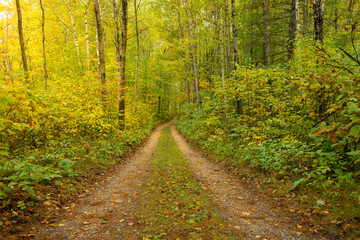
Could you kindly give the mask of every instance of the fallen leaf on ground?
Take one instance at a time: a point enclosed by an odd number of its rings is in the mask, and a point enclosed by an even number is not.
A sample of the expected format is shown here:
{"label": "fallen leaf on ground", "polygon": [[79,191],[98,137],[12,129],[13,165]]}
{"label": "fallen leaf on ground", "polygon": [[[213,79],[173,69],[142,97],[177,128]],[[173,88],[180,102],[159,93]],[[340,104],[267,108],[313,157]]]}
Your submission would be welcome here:
{"label": "fallen leaf on ground", "polygon": [[248,212],[242,212],[242,215],[246,216],[250,216],[251,214]]}

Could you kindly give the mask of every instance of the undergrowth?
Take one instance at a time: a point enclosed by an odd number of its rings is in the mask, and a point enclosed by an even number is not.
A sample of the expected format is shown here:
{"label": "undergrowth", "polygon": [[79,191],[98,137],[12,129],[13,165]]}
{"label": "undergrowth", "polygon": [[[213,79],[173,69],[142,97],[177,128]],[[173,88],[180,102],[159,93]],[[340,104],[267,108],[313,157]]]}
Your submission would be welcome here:
{"label": "undergrowth", "polygon": [[0,220],[0,227],[11,218],[18,218],[25,211],[33,212],[37,204],[46,200],[50,197],[59,198],[58,196],[64,194],[68,196],[75,195],[77,191],[85,180],[119,163],[124,156],[141,142],[160,121],[164,120],[164,116],[155,116],[149,107],[144,105],[139,105],[138,110],[142,112],[140,116],[128,110],[125,127],[119,124],[117,112],[104,104],[99,97],[98,91],[90,86],[88,80],[79,79],[79,85],[75,86],[61,82],[48,91],[35,90],[20,83],[11,84],[0,83],[0,210],[3,214]]}

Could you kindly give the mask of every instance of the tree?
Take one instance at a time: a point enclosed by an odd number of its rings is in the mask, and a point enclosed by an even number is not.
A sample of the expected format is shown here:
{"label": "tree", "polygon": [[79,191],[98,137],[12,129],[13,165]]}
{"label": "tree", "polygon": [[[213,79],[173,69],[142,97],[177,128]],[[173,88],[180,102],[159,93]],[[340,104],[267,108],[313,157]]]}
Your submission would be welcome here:
{"label": "tree", "polygon": [[25,76],[25,80],[28,81],[29,79],[29,73],[27,61],[27,58],[25,50],[25,45],[23,33],[22,19],[22,15],[20,3],[20,0],[16,0],[16,6],[18,18],[18,28],[19,40],[21,51],[22,60],[22,64]]}
{"label": "tree", "polygon": [[43,59],[43,70],[44,86],[46,91],[47,89],[47,77],[48,77],[46,65],[46,56],[45,39],[45,15],[44,8],[42,2],[42,0],[40,0],[40,5],[42,13],[42,41]]}
{"label": "tree", "polygon": [[291,0],[290,15],[289,33],[288,48],[288,59],[290,60],[292,59],[294,55],[294,51],[295,47],[294,45],[298,34],[300,30],[299,15],[299,0]]}
{"label": "tree", "polygon": [[89,32],[88,15],[88,10],[90,2],[89,0],[84,0],[84,2],[83,2],[85,7],[84,14],[85,33],[86,39],[86,45],[87,61],[87,74],[91,73],[90,72],[90,43]]}
{"label": "tree", "polygon": [[119,93],[118,97],[119,101],[119,108],[118,106],[120,124],[124,126],[125,122],[125,105],[126,101],[125,96],[126,82],[125,71],[127,43],[128,25],[128,0],[121,0],[121,7],[122,11],[121,18],[121,43],[120,47],[119,76]]}
{"label": "tree", "polygon": [[100,13],[100,7],[99,0],[93,0],[96,20],[97,36],[98,40],[99,58],[99,63],[98,70],[100,78],[101,84],[102,101],[105,102],[106,88],[106,80],[105,59],[105,46],[103,34],[103,30],[101,18]]}
{"label": "tree", "polygon": [[136,61],[135,80],[135,112],[137,112],[138,96],[138,80],[139,62],[139,44],[140,46],[139,39],[138,20],[138,10],[141,3],[141,0],[139,0],[139,4],[137,6],[137,2],[138,1],[134,0],[134,7],[135,21],[135,25],[136,43]]}
{"label": "tree", "polygon": [[314,22],[315,40],[319,40],[322,44],[324,36],[323,35],[323,15],[322,0],[314,0],[313,5]]}
{"label": "tree", "polygon": [[270,41],[270,28],[269,9],[268,0],[262,0],[263,2],[263,17],[264,35],[264,64],[266,67],[270,67],[271,63],[270,50],[271,50]]}
{"label": "tree", "polygon": [[[239,55],[238,38],[238,31],[236,15],[235,2],[235,0],[231,0],[231,7],[232,23],[233,43],[234,58],[234,62],[235,68],[234,66],[235,71],[237,69],[237,65],[239,65],[240,61]],[[237,99],[236,102],[236,113],[240,115],[244,114],[243,113],[242,101],[241,99]]]}
{"label": "tree", "polygon": [[191,50],[190,57],[192,60],[193,77],[194,79],[193,84],[194,88],[194,92],[196,95],[196,99],[197,107],[200,108],[201,106],[201,99],[199,91],[199,75],[197,49],[198,47],[196,41],[196,27],[194,19],[193,14],[191,11],[191,7],[187,0],[185,0],[185,3],[188,21],[187,29],[188,37],[192,42],[191,46]]}
{"label": "tree", "polygon": [[77,56],[77,60],[80,67],[82,66],[80,58],[80,54],[79,47],[78,38],[75,25],[74,17],[72,12],[72,8],[70,2],[70,0],[67,0],[68,6],[68,10],[70,15],[72,30],[74,36],[74,40],[76,49]]}

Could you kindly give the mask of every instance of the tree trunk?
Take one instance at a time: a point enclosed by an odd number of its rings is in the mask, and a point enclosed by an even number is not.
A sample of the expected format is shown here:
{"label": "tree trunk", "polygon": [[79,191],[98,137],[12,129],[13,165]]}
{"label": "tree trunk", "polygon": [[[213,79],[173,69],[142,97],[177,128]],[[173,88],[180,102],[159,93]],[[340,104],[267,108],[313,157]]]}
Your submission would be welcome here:
{"label": "tree trunk", "polygon": [[353,0],[349,0],[348,9],[348,13],[345,25],[346,25],[345,28],[349,28],[350,30],[350,26],[351,22],[350,18],[352,14],[352,12]]}
{"label": "tree trunk", "polygon": [[77,60],[79,65],[81,68],[81,63],[80,56],[78,40],[76,30],[75,24],[72,12],[71,3],[70,5],[70,0],[67,0],[69,13],[70,15],[71,22],[72,26],[72,31],[74,36],[75,48],[76,46]]}
{"label": "tree trunk", "polygon": [[[113,6],[113,15],[115,27],[114,33],[115,49],[115,54],[116,62],[119,66],[120,58],[120,40],[121,42],[120,33],[120,29],[119,16],[119,12],[118,5],[116,1],[117,0],[113,0],[112,2]],[[119,68],[118,69],[119,71]]]}
{"label": "tree trunk", "polygon": [[226,44],[227,42],[226,56],[228,72],[227,76],[229,77],[233,70],[234,70],[233,65],[232,53],[231,44],[231,36],[230,29],[231,31],[229,20],[230,19],[229,12],[229,5],[228,0],[225,0],[225,19],[224,23],[226,31]]}
{"label": "tree trunk", "polygon": [[190,92],[190,85],[188,77],[188,68],[186,62],[185,64],[185,69],[186,81],[186,85],[187,101],[189,103],[191,103]]}
{"label": "tree trunk", "polygon": [[139,40],[138,21],[138,9],[140,5],[141,1],[142,0],[139,0],[139,5],[137,5],[136,0],[134,0],[134,4],[135,20],[135,25],[136,43],[136,63],[135,82],[135,112],[137,112],[138,94],[138,79],[139,61]]}
{"label": "tree trunk", "polygon": [[42,13],[42,43],[43,61],[43,69],[44,85],[46,91],[47,89],[47,77],[48,77],[46,65],[46,56],[45,39],[45,14],[42,2],[42,0],[40,0],[40,5]]}
{"label": "tree trunk", "polygon": [[289,33],[288,44],[287,48],[288,52],[288,60],[289,60],[293,59],[294,55],[295,47],[295,42],[300,29],[299,22],[299,0],[293,0],[291,1],[290,14]]}
{"label": "tree trunk", "polygon": [[128,19],[128,0],[121,0],[122,13],[121,18],[121,31],[121,36],[120,57],[120,64],[119,69],[120,67],[119,76],[119,93],[118,97],[119,101],[119,108],[118,106],[120,123],[123,127],[125,124],[125,92],[126,84],[125,73],[126,55],[127,41]]}
{"label": "tree trunk", "polygon": [[102,23],[100,13],[100,7],[99,0],[93,0],[96,20],[97,35],[98,41],[97,40],[99,53],[99,67],[98,65],[101,85],[102,101],[105,102],[106,90],[106,81],[105,60],[105,47],[103,33]]}
{"label": "tree trunk", "polygon": [[196,96],[197,107],[200,108],[202,106],[200,94],[199,79],[199,72],[198,68],[199,62],[198,64],[197,50],[197,46],[195,43],[194,54],[194,66],[195,78]]}
{"label": "tree trunk", "polygon": [[10,76],[11,82],[13,84],[14,84],[14,80],[11,71],[12,73],[12,61],[10,57],[8,48],[9,34],[9,16],[7,12],[6,17],[6,31],[5,42],[5,46],[6,62],[6,68],[5,70],[6,74]]}
{"label": "tree trunk", "polygon": [[[237,22],[235,4],[235,0],[231,0],[231,5],[232,25],[233,40],[234,60],[234,70],[236,70],[240,60],[239,57],[239,49],[237,40],[238,36]],[[242,115],[243,114],[243,110],[242,101],[239,96],[237,100],[236,98],[236,112],[238,115]]]}
{"label": "tree trunk", "polygon": [[[185,4],[188,17],[187,31],[188,37],[193,43],[190,45],[192,52],[190,53],[190,57],[192,60],[193,75],[193,80],[194,94],[196,95],[196,99],[197,107],[200,108],[201,106],[201,100],[199,92],[199,77],[198,70],[197,49],[197,45],[195,37],[194,38],[195,33],[193,34],[191,33],[195,31],[194,20],[187,0],[185,0]],[[193,99],[194,101],[195,103],[195,99]]]}
{"label": "tree trunk", "polygon": [[[231,5],[232,23],[232,32],[233,36],[234,60],[235,65],[238,64],[239,64],[239,48],[237,39],[238,37],[237,19],[236,18],[235,0],[231,0]],[[233,68],[236,69],[236,66]]]}
{"label": "tree trunk", "polygon": [[270,51],[271,48],[270,43],[270,32],[269,34],[270,28],[269,11],[268,0],[263,0],[263,15],[264,33],[264,63],[266,67],[270,67],[271,66]]}
{"label": "tree trunk", "polygon": [[309,11],[308,2],[310,0],[305,0],[304,4],[303,5],[303,19],[302,24],[303,22],[302,27],[302,34],[304,35],[308,33],[308,28],[310,20],[308,19],[310,18],[309,15],[310,15]]}
{"label": "tree trunk", "polygon": [[319,40],[322,44],[323,40],[323,23],[322,4],[322,0],[314,0],[313,5],[314,21],[315,39],[315,40]]}
{"label": "tree trunk", "polygon": [[85,19],[85,26],[86,44],[87,62],[87,73],[89,76],[90,72],[90,41],[88,29],[88,12],[89,2],[86,2],[85,5],[85,10],[84,15]]}
{"label": "tree trunk", "polygon": [[[220,44],[221,60],[221,71],[222,87],[224,100],[224,104],[226,117],[227,119],[227,97],[226,93],[225,76],[225,59],[224,48],[223,44]],[[223,31],[220,31],[221,36],[220,37],[221,40],[224,40],[224,34]],[[223,34],[221,34],[222,32]]]}
{"label": "tree trunk", "polygon": [[[184,62],[185,78],[185,83],[187,99],[187,103],[191,103],[190,92],[190,87],[188,73],[188,66],[186,61],[187,57],[187,52],[186,50],[184,54],[185,56]],[[184,31],[182,23],[181,12],[181,6],[182,2],[180,0],[178,3],[178,9],[179,7],[178,14],[178,20],[179,24],[180,34],[182,41],[184,38]]]}
{"label": "tree trunk", "polygon": [[27,59],[25,51],[25,46],[23,34],[22,21],[22,17],[21,8],[19,0],[16,0],[16,5],[18,17],[18,29],[20,46],[22,58],[22,62],[25,78],[26,82],[28,82],[29,78],[29,72],[28,68]]}

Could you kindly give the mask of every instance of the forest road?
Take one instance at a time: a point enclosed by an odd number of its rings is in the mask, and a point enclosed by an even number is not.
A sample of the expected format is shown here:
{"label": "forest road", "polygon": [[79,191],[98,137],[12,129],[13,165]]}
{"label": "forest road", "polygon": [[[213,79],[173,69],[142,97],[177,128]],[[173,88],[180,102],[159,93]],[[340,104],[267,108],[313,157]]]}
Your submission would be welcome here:
{"label": "forest road", "polygon": [[141,226],[138,226],[138,220],[135,213],[137,209],[137,194],[145,180],[163,128],[170,124],[171,134],[182,153],[189,162],[189,164],[202,188],[211,196],[212,201],[219,212],[229,223],[229,227],[240,233],[244,239],[280,240],[289,239],[323,239],[296,227],[297,223],[290,217],[283,215],[279,209],[271,205],[271,202],[261,197],[256,190],[237,179],[220,167],[212,163],[187,142],[185,138],[176,130],[175,124],[173,120],[169,123],[160,125],[152,133],[143,146],[139,149],[123,164],[117,167],[111,175],[105,176],[103,181],[95,185],[86,195],[82,196],[75,202],[69,204],[60,209],[56,216],[41,223],[33,223],[31,231],[28,232],[32,239],[47,240],[84,239],[88,240],[97,239],[105,240],[120,239],[126,240],[142,239]]}
{"label": "forest road", "polygon": [[111,176],[105,177],[104,181],[95,186],[94,190],[90,191],[87,195],[81,198],[77,202],[64,207],[58,218],[52,224],[43,224],[39,226],[34,226],[34,231],[33,236],[37,239],[61,240],[64,239],[84,239],[88,240],[93,239],[111,240],[116,239],[138,239],[135,224],[136,219],[133,214],[136,209],[136,203],[137,193],[143,182],[150,166],[151,161],[157,147],[162,129],[169,124],[163,124],[154,129],[154,130],[141,148],[122,165],[118,166]]}
{"label": "forest road", "polygon": [[177,145],[185,157],[189,162],[191,168],[194,172],[200,184],[210,195],[221,215],[231,223],[230,227],[235,229],[245,235],[244,239],[275,239],[273,240],[286,239],[325,239],[305,232],[298,229],[297,224],[291,218],[280,213],[279,209],[273,206],[263,198],[257,194],[255,189],[249,188],[247,184],[243,183],[204,157],[193,147],[187,141],[176,129],[175,125],[171,125],[171,133]]}

